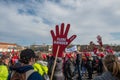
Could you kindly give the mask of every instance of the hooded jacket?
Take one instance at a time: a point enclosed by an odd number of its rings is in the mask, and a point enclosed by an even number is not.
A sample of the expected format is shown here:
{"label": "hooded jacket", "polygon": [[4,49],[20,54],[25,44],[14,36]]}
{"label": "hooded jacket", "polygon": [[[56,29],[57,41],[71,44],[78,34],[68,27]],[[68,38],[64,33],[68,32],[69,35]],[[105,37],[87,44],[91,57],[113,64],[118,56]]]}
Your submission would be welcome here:
{"label": "hooded jacket", "polygon": [[44,74],[48,74],[48,71],[47,62],[43,61],[38,61],[34,64],[33,65],[35,71],[38,71],[39,74],[43,76]]}
{"label": "hooded jacket", "polygon": [[[16,71],[20,73],[24,73],[29,70],[33,70],[33,67],[30,65],[26,65],[28,66],[16,67],[10,67],[11,72],[12,71]],[[43,80],[42,76],[37,72],[33,72],[28,78],[27,80]],[[11,74],[9,74],[8,80],[10,80]]]}
{"label": "hooded jacket", "polygon": [[7,80],[8,76],[8,69],[6,65],[0,65],[0,80]]}

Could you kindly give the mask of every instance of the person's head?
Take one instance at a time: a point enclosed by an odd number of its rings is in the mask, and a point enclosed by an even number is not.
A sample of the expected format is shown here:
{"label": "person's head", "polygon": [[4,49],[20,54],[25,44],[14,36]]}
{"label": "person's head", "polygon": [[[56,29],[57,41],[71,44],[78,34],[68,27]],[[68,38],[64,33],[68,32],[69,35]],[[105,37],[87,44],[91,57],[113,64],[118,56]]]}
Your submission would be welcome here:
{"label": "person's head", "polygon": [[74,53],[70,53],[70,60],[72,61],[76,60],[75,59]]}
{"label": "person's head", "polygon": [[9,58],[10,57],[6,55],[2,55],[0,59],[0,64],[4,64],[8,65],[10,60]]}
{"label": "person's head", "polygon": [[22,50],[20,54],[20,62],[26,64],[30,64],[31,65],[35,62],[35,58],[36,56],[33,50],[31,49],[24,49],[26,50]]}
{"label": "person's head", "polygon": [[37,56],[36,54],[37,58],[36,56],[36,61],[43,60],[42,53],[41,52],[37,52]]}
{"label": "person's head", "polygon": [[120,62],[119,62],[117,57],[114,55],[106,55],[104,59],[103,58],[103,63],[106,69],[112,73],[112,75],[118,77],[120,80],[120,75],[119,77],[120,73]]}

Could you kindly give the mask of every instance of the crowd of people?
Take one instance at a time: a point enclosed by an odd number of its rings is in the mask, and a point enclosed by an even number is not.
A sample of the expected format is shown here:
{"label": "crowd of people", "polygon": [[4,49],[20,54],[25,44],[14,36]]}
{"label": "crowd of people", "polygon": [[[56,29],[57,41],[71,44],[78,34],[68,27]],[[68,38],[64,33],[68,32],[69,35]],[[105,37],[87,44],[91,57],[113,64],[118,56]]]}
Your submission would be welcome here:
{"label": "crowd of people", "polygon": [[[58,57],[56,61],[56,65],[54,71],[53,77],[52,80],[120,80],[120,62],[117,57],[113,54],[101,55],[92,56],[91,53],[83,52],[79,52],[75,51],[68,54],[66,54],[62,57]],[[35,52],[31,49],[26,49],[24,50],[23,50],[19,53],[15,53],[11,56],[7,54],[4,55],[4,53],[0,58],[0,80],[49,80],[51,79],[51,75],[53,71],[53,67],[55,58],[51,55],[42,55],[41,52]],[[93,76],[94,75],[96,76]]]}

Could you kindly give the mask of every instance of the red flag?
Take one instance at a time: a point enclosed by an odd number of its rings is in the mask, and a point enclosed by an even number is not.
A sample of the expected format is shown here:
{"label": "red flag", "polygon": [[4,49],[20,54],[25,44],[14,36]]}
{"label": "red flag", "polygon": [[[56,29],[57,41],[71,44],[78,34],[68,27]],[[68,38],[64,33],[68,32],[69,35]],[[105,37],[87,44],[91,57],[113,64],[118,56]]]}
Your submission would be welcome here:
{"label": "red flag", "polygon": [[98,34],[97,39],[99,41],[97,41],[101,47],[103,46],[102,41],[102,37],[99,35]]}

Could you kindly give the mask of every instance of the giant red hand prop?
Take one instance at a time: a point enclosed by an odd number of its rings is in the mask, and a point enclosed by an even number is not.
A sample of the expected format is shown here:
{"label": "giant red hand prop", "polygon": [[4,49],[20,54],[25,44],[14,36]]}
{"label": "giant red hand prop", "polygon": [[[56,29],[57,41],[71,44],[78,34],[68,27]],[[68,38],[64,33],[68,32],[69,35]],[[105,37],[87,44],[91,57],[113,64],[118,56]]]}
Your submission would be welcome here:
{"label": "giant red hand prop", "polygon": [[68,32],[70,27],[70,23],[69,25],[68,23],[65,31],[64,33],[64,23],[61,24],[61,28],[59,31],[59,27],[60,26],[56,25],[56,35],[52,29],[51,32],[51,33],[53,41],[53,55],[55,58],[58,47],[59,45],[58,57],[62,57],[63,56],[63,52],[68,45],[76,38],[76,35],[73,35],[69,38],[67,38]]}
{"label": "giant red hand prop", "polygon": [[97,42],[100,44],[101,48],[103,46],[102,42],[102,38],[99,34],[97,37],[97,41],[98,40]]}

